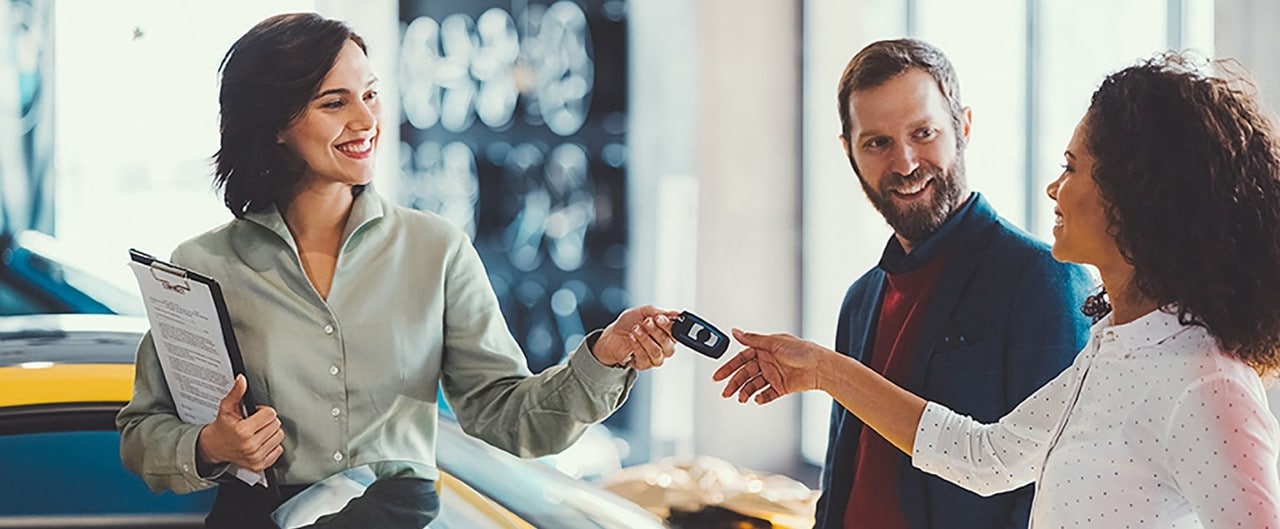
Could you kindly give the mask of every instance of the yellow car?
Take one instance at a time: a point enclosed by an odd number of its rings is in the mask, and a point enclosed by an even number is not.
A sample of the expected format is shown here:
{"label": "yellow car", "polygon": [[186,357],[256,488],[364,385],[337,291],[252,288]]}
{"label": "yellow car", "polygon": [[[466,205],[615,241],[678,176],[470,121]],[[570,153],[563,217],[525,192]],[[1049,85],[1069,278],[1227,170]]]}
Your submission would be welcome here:
{"label": "yellow car", "polygon": [[[134,348],[147,328],[146,319],[111,315],[43,315],[0,318],[0,470],[0,529],[22,527],[93,527],[97,528],[200,527],[213,499],[212,490],[186,495],[152,494],[140,479],[124,470],[118,456],[119,437],[114,427],[114,416],[132,394]],[[465,435],[459,426],[442,418],[438,441],[438,462],[443,472],[439,483],[442,511],[432,528],[656,529],[666,527],[661,520],[632,503],[538,463],[514,457]]]}

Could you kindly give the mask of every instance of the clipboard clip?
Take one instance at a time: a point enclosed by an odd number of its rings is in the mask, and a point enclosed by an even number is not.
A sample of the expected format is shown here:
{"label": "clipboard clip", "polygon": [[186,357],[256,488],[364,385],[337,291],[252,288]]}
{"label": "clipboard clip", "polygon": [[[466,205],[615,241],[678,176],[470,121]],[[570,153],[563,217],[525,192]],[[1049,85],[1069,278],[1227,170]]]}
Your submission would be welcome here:
{"label": "clipboard clip", "polygon": [[[151,275],[156,281],[160,282],[163,288],[181,295],[189,292],[191,288],[185,271],[171,267],[157,260],[150,263]],[[180,278],[181,282],[168,280],[157,275],[157,271]]]}

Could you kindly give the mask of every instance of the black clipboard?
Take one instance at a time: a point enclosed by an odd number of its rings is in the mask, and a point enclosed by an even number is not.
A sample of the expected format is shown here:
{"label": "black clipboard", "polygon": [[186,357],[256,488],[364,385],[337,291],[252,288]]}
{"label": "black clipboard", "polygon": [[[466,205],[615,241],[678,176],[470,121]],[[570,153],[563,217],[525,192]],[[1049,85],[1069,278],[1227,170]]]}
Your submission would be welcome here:
{"label": "black clipboard", "polygon": [[[160,260],[144,252],[131,248],[129,252],[131,260],[150,268],[153,278],[162,283],[164,288],[182,293],[190,289],[188,281],[193,281],[201,283],[208,287],[210,291],[234,375],[246,375],[244,364],[223,294],[219,284],[215,279],[186,268]],[[242,400],[242,416],[246,417],[258,407],[258,402],[254,397],[251,387],[246,386],[245,394]],[[280,498],[274,468],[269,467],[262,472],[266,478],[266,490],[276,498]]]}

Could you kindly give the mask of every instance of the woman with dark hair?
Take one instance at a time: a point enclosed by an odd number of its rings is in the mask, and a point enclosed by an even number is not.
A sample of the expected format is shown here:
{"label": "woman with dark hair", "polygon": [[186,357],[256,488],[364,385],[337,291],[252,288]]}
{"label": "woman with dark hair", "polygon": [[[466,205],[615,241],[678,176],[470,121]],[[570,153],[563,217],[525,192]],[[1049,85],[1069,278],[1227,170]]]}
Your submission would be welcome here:
{"label": "woman with dark hair", "polygon": [[[481,262],[465,234],[437,216],[402,208],[377,195],[370,183],[380,137],[379,96],[363,40],[342,23],[311,14],[288,14],[265,19],[234,43],[221,64],[221,139],[215,179],[235,220],[177,246],[171,260],[220,280],[245,365],[245,377],[235,379],[213,423],[193,426],[179,420],[149,333],[139,346],[134,396],[118,417],[124,464],[156,490],[187,492],[219,486],[206,527],[274,527],[271,514],[282,502],[318,481],[359,471],[377,477],[365,492],[316,526],[424,527],[435,515],[437,387],[442,387],[465,431],[518,456],[535,457],[560,451],[622,404],[639,370],[658,366],[673,353],[669,312],[647,307],[629,309],[603,331],[592,332],[564,364],[532,376],[521,350],[508,331]],[[279,499],[230,477],[232,467],[258,472],[273,465],[278,474]],[[239,406],[248,385],[265,405],[242,418]]]}
{"label": "woman with dark hair", "polygon": [[852,359],[792,336],[734,332],[746,348],[714,374],[715,380],[729,379],[723,394],[764,404],[792,392],[821,389],[911,457],[915,466],[985,496],[1036,482],[1032,527],[1280,528],[1280,480],[1276,477],[1280,430],[1269,410],[1262,380],[1280,368],[1280,142],[1252,87],[1223,62],[1199,64],[1172,53],[1117,72],[1103,81],[1068,145],[1063,174],[1047,188],[1056,203],[1053,254],[1059,260],[1096,265],[1105,289],[1085,309],[1099,319],[1074,364],[994,424],[981,424],[898,387]]}

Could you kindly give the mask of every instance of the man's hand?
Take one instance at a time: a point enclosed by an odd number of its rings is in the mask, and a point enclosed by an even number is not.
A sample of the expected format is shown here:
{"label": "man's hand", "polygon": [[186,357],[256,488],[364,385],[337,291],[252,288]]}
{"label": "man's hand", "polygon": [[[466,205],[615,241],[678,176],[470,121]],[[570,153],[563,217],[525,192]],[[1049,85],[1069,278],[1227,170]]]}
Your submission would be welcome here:
{"label": "man's hand", "polygon": [[276,412],[272,407],[260,406],[247,418],[241,416],[242,401],[247,389],[247,383],[243,375],[238,375],[232,387],[222,400],[215,420],[202,428],[197,441],[197,455],[201,462],[212,464],[230,463],[243,469],[259,472],[272,465],[282,455],[284,434]]}
{"label": "man's hand", "polygon": [[736,340],[747,347],[719,368],[713,375],[713,381],[729,380],[721,396],[727,398],[737,392],[739,402],[744,403],[753,396],[757,404],[765,404],[787,394],[819,388],[819,377],[824,359],[833,352],[817,344],[786,334],[762,335],[743,331],[735,328],[733,334]]}
{"label": "man's hand", "polygon": [[644,370],[659,366],[668,358],[674,354],[675,341],[671,334],[672,321],[679,316],[678,312],[660,310],[652,306],[644,306],[627,309],[611,324],[604,331],[591,349],[592,353],[601,364],[612,366],[625,366],[640,370]]}

